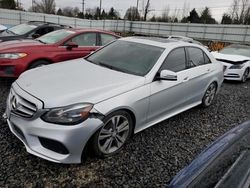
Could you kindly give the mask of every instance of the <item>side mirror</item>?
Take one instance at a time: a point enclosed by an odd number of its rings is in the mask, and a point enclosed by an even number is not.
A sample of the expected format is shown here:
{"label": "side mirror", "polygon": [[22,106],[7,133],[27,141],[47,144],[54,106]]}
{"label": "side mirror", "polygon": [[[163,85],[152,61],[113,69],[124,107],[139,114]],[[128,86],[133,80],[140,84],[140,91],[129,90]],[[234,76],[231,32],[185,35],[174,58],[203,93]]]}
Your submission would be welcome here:
{"label": "side mirror", "polygon": [[177,73],[174,72],[169,70],[163,70],[159,73],[161,74],[157,77],[157,80],[162,80],[173,81],[177,81]]}
{"label": "side mirror", "polygon": [[69,50],[72,50],[74,48],[78,48],[78,44],[74,42],[69,42],[66,44],[66,48]]}
{"label": "side mirror", "polygon": [[34,39],[38,38],[39,37],[41,36],[38,34],[33,34],[32,37]]}

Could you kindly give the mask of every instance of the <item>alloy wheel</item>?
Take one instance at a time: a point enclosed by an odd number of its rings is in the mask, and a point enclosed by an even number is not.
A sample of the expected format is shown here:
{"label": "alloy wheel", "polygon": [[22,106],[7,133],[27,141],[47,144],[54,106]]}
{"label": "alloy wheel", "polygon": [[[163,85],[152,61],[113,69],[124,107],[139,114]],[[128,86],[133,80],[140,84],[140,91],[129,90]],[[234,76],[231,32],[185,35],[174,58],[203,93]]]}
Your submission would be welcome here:
{"label": "alloy wheel", "polygon": [[127,118],[127,117],[121,115],[118,115],[111,117],[105,124],[102,128],[99,134],[98,139],[98,146],[101,152],[105,154],[110,154],[118,150],[123,146],[127,139],[129,135],[129,130],[130,128],[129,121]]}
{"label": "alloy wheel", "polygon": [[206,106],[210,106],[216,94],[216,88],[217,90],[216,85],[215,83],[212,83],[208,88],[205,94],[204,99],[204,105]]}
{"label": "alloy wheel", "polygon": [[246,69],[242,77],[242,81],[243,83],[246,82],[247,79],[249,74],[249,69]]}

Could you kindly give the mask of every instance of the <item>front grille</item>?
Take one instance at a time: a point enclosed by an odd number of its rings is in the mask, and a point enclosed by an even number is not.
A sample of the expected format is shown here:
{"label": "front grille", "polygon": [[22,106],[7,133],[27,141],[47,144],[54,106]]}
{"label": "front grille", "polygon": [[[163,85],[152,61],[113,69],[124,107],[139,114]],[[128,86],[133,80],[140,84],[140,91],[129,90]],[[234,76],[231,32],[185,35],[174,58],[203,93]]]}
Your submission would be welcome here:
{"label": "front grille", "polygon": [[37,106],[33,103],[24,98],[17,94],[13,91],[11,91],[9,99],[9,105],[12,113],[13,113],[22,117],[29,118],[31,118],[37,111]]}

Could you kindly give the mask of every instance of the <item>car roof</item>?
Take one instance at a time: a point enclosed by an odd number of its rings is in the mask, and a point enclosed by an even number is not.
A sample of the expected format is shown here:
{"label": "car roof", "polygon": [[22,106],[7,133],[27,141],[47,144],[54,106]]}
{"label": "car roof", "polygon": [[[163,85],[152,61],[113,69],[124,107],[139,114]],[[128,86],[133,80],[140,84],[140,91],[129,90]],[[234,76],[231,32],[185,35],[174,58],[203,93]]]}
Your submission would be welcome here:
{"label": "car roof", "polygon": [[201,47],[200,45],[183,41],[181,40],[170,39],[166,38],[154,37],[128,37],[119,39],[120,40],[126,41],[133,42],[150,45],[163,48],[167,48],[171,49],[184,46],[188,46]]}
{"label": "car roof", "polygon": [[111,31],[109,31],[98,29],[84,28],[71,28],[67,30],[73,31],[78,33],[85,32],[98,32],[103,33],[110,34],[118,36],[120,36]]}

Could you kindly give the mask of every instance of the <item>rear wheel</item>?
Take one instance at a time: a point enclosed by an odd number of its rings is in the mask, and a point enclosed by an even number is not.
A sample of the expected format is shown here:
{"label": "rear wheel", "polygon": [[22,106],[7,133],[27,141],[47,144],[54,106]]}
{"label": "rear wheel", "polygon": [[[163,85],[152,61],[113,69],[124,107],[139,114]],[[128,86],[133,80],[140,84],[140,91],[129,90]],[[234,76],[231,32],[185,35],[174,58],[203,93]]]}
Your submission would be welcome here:
{"label": "rear wheel", "polygon": [[92,144],[93,150],[96,155],[100,157],[107,157],[113,155],[119,151],[121,150],[121,149],[130,137],[132,133],[133,127],[132,129],[133,123],[132,119],[130,115],[130,114],[125,111],[118,111],[111,114],[104,119],[104,126],[96,132],[94,136],[93,137]]}
{"label": "rear wheel", "polygon": [[245,83],[246,82],[249,75],[249,68],[247,68],[244,73],[242,77],[242,82]]}
{"label": "rear wheel", "polygon": [[48,61],[44,60],[39,60],[37,61],[36,61],[30,65],[29,69],[37,68],[43,66],[50,64]]}
{"label": "rear wheel", "polygon": [[216,94],[217,88],[217,84],[214,82],[210,84],[205,93],[202,100],[202,106],[205,107],[209,107],[212,103]]}

